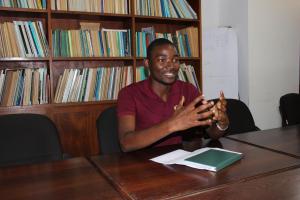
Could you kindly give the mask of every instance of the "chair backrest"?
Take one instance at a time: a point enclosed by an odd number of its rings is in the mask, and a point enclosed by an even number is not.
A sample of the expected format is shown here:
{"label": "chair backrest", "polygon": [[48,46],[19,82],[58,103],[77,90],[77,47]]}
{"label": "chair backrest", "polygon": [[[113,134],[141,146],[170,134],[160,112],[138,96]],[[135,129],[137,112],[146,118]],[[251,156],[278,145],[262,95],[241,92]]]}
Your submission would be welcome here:
{"label": "chair backrest", "polygon": [[102,112],[98,118],[96,124],[97,122],[97,129],[99,141],[100,149],[100,154],[110,154],[114,153],[121,152],[121,148],[119,143],[118,130],[118,124],[116,111],[116,107],[109,107]]}
{"label": "chair backrest", "polygon": [[45,116],[37,114],[11,114],[9,115],[4,115],[0,116],[0,166],[4,166],[20,164],[24,164],[48,161],[55,160],[59,160],[63,157],[58,134],[57,130],[55,126],[51,120]]}
{"label": "chair backrest", "polygon": [[281,114],[282,122],[282,126],[286,126],[291,125],[300,124],[300,94],[294,93],[284,94],[280,99],[279,105],[279,109]]}
{"label": "chair backrest", "polygon": [[[235,99],[226,99],[227,101],[227,113],[230,123],[228,128],[226,131],[226,135],[238,134],[241,133],[255,131],[259,130],[259,129],[255,124],[253,117],[249,109],[246,104],[239,100]],[[214,99],[214,102],[218,101],[218,99]]]}

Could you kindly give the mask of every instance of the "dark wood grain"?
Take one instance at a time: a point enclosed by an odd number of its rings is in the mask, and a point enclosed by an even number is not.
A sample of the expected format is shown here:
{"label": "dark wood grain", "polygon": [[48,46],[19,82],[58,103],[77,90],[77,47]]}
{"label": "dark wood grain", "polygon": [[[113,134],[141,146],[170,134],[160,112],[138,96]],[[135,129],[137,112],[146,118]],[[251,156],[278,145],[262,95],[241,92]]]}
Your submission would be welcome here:
{"label": "dark wood grain", "polygon": [[241,134],[227,136],[227,138],[232,139],[259,146],[265,148],[271,149],[276,151],[284,153],[300,158],[300,125],[296,126],[292,126],[267,130],[256,132],[252,132]]}
{"label": "dark wood grain", "polygon": [[143,151],[125,154],[118,154],[111,156],[98,156],[92,157],[92,160],[101,171],[115,186],[121,192],[131,198],[138,199],[153,199],[176,198],[186,197],[197,192],[203,192],[210,189],[224,185],[244,180],[261,177],[266,175],[275,173],[299,166],[300,160],[289,156],[267,150],[250,145],[223,138],[218,142],[218,147],[240,152],[244,153],[244,158],[236,163],[216,173],[203,170],[199,170],[188,167],[177,165],[162,165],[148,160],[151,158],[173,150],[170,147],[151,149]]}
{"label": "dark wood grain", "polygon": [[0,168],[0,198],[4,200],[15,200],[19,199],[42,200],[52,200],[83,199],[91,200],[92,199],[122,199],[119,194],[105,179],[96,169],[96,168],[84,158],[75,158],[68,160],[60,161],[49,163],[23,166],[8,168]]}
{"label": "dark wood grain", "polygon": [[300,182],[300,168],[292,170],[252,180],[244,182],[241,182],[213,190],[202,193],[195,194],[188,196],[188,199],[193,200],[229,200],[251,200],[255,199],[272,200],[281,200],[285,199],[294,200],[300,200],[300,192],[299,188]]}

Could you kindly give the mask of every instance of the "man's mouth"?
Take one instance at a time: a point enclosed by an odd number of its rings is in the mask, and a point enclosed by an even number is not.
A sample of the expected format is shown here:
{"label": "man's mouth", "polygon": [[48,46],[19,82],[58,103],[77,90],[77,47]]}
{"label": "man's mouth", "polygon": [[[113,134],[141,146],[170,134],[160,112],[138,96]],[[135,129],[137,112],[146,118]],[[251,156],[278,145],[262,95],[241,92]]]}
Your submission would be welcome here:
{"label": "man's mouth", "polygon": [[165,77],[172,78],[176,76],[176,73],[168,72],[163,74]]}

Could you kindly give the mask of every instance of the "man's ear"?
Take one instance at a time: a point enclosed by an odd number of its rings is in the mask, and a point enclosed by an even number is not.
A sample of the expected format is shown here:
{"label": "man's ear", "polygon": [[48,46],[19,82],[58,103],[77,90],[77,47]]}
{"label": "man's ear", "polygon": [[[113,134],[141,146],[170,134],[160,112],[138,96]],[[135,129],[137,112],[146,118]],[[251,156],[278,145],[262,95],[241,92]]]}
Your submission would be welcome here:
{"label": "man's ear", "polygon": [[149,59],[145,59],[144,62],[144,66],[148,68],[149,68],[150,64],[150,60]]}

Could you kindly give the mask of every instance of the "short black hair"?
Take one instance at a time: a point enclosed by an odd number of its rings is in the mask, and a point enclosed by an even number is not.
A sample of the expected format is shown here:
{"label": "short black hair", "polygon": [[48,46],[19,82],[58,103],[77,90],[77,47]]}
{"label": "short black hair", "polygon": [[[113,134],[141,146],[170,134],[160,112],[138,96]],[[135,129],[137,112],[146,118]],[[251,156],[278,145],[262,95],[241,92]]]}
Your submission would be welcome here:
{"label": "short black hair", "polygon": [[165,38],[159,38],[154,40],[149,44],[149,46],[147,48],[147,59],[149,59],[150,60],[152,56],[153,50],[156,48],[154,47],[161,46],[167,44],[175,47],[176,50],[176,46],[169,40]]}

